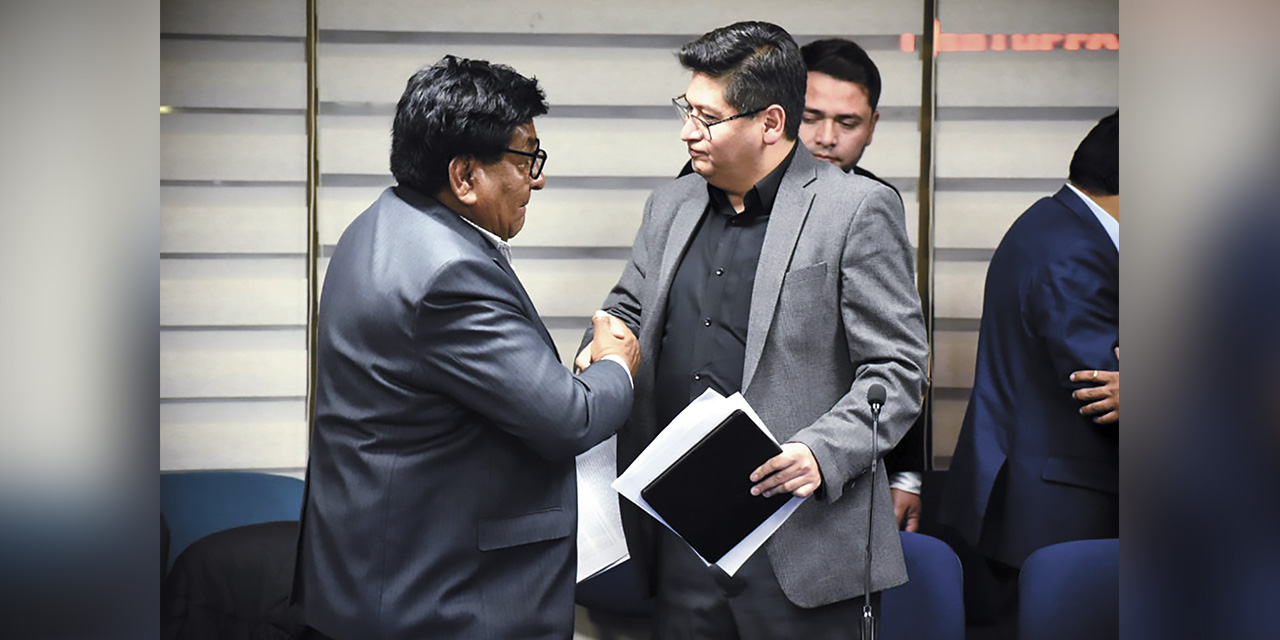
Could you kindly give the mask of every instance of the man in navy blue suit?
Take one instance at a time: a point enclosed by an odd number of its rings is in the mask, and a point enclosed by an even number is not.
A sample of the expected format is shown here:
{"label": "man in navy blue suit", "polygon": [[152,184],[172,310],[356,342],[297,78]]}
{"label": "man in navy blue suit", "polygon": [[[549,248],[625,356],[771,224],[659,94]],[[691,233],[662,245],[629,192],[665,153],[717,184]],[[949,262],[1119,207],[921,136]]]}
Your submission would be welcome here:
{"label": "man in navy blue suit", "polygon": [[954,528],[981,555],[997,582],[991,598],[999,616],[1014,612],[1017,571],[1027,556],[1040,547],[1072,540],[1119,537],[1118,461],[1118,379],[1115,384],[1114,417],[1109,410],[1095,418],[1096,405],[1082,411],[1081,403],[1101,397],[1080,390],[1110,383],[1118,370],[1119,258],[1118,111],[1102,119],[1078,146],[1070,165],[1069,182],[1053,196],[1039,200],[1011,226],[995,252],[988,268],[973,388],[940,505],[939,521]]}

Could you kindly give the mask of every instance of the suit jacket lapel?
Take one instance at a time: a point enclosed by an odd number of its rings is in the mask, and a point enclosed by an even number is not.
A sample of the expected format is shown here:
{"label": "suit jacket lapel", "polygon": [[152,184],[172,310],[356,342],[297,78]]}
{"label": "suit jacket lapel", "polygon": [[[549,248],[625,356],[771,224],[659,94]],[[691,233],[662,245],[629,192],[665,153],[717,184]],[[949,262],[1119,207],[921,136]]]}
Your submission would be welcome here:
{"label": "suit jacket lapel", "polygon": [[540,317],[533,302],[513,268],[496,248],[491,245],[484,237],[480,238],[484,248],[490,255],[496,265],[511,277],[514,282],[518,297],[526,313],[532,322],[538,329],[541,336],[559,359],[560,355],[552,337]]}
{"label": "suit jacket lapel", "polygon": [[802,147],[797,149],[790,166],[784,175],[774,202],[756,271],[749,318],[742,387],[744,391],[748,389],[761,356],[766,338],[776,311],[783,279],[813,201],[814,193],[807,188],[816,178],[816,160]]}
{"label": "suit jacket lapel", "polygon": [[[706,182],[696,181],[691,197],[682,200],[676,212],[667,236],[657,277],[654,300],[644,302],[648,304],[661,304],[654,317],[659,321],[647,323],[659,332],[665,324],[665,315],[666,303],[676,270],[681,261],[694,232],[705,211],[709,201],[709,195],[706,189]],[[657,333],[649,339],[661,336]]]}

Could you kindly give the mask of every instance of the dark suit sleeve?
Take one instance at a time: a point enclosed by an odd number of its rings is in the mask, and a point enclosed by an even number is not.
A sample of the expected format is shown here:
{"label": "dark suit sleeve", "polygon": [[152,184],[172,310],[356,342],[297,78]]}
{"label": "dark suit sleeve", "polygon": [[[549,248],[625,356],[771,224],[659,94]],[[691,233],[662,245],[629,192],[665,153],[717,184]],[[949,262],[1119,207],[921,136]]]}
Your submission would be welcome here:
{"label": "dark suit sleeve", "polygon": [[590,367],[577,377],[567,370],[543,337],[539,319],[529,317],[518,302],[520,296],[516,280],[495,265],[458,260],[438,270],[418,308],[415,342],[422,353],[423,379],[430,380],[436,391],[458,400],[548,459],[569,459],[611,436],[630,413],[631,386],[626,370],[612,362]]}
{"label": "dark suit sleeve", "polygon": [[1059,382],[1064,389],[1073,389],[1082,386],[1068,379],[1073,371],[1096,369],[1116,371],[1120,366],[1112,350],[1118,339],[1118,290],[1114,289],[1115,276],[1108,273],[1107,261],[1101,249],[1094,248],[1084,251],[1070,252],[1066,258],[1050,263],[1030,280],[1024,308],[1024,320],[1048,351],[1048,357]]}

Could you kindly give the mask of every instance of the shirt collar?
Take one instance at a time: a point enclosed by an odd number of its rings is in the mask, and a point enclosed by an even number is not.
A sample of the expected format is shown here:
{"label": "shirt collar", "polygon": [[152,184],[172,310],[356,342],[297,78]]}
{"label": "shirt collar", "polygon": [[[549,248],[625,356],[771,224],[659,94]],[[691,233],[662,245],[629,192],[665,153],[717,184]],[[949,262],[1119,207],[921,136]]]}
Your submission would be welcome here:
{"label": "shirt collar", "polygon": [[459,215],[459,218],[480,232],[490,243],[495,248],[501,253],[509,265],[511,262],[511,252],[509,243],[500,239],[500,238],[491,232],[481,227],[470,220],[463,216]]}
{"label": "shirt collar", "polygon": [[1113,217],[1103,209],[1090,197],[1069,182],[1065,185],[1070,188],[1086,205],[1098,219],[1118,251],[1119,248],[1119,224],[1117,219]]}

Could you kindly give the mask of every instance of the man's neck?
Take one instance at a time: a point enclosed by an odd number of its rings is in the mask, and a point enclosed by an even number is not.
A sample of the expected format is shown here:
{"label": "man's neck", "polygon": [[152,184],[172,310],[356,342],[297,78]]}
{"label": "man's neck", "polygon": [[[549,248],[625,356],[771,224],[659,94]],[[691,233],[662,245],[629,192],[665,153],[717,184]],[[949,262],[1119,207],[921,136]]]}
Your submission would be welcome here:
{"label": "man's neck", "polygon": [[797,141],[783,139],[780,143],[767,146],[742,184],[737,185],[733,188],[721,187],[735,211],[741,213],[745,207],[744,200],[745,196],[757,183],[768,175],[783,162],[794,147]]}

